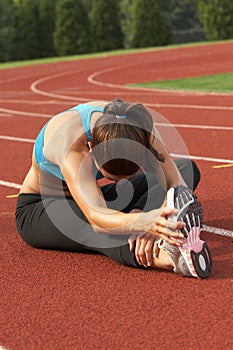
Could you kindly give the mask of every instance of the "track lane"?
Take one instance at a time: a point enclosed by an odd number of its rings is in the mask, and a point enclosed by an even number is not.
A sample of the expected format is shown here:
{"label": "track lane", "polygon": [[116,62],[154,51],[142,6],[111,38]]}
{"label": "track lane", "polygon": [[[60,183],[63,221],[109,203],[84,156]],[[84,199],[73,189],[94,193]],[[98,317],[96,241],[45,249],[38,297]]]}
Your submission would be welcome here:
{"label": "track lane", "polygon": [[[203,237],[208,241],[214,260],[213,274],[210,279],[202,281],[182,278],[174,274],[163,272],[134,270],[117,264],[102,256],[89,255],[35,250],[23,243],[16,232],[13,216],[1,215],[4,238],[1,245],[1,286],[0,295],[5,311],[0,313],[2,322],[2,345],[12,350],[24,350],[25,346],[31,350],[80,349],[107,348],[135,348],[158,348],[162,350],[177,348],[184,350],[188,348],[203,350],[209,348],[216,350],[230,348],[232,328],[231,308],[232,300],[231,272],[232,250],[230,239],[203,232]],[[202,179],[197,192],[203,202],[206,224],[232,229],[231,206],[232,175],[229,169],[212,169],[213,163],[197,161],[202,173]],[[31,144],[17,146],[11,141],[4,147],[5,140],[0,140],[2,151],[1,168],[4,174],[20,182],[30,162]],[[192,122],[195,118],[201,123],[202,118],[212,118],[202,122],[207,125],[226,125],[219,122],[224,118],[230,126],[230,111],[220,110],[215,112],[198,110],[187,117],[188,109],[178,108],[171,109],[165,107],[158,110],[167,113],[174,123],[186,123],[188,117]],[[16,115],[11,118],[3,118],[5,133],[32,138],[45,119]],[[165,103],[181,103],[183,96],[162,96],[160,92],[145,98],[146,94],[138,95],[135,91],[132,99],[156,103],[157,98]],[[191,104],[219,106],[232,106],[232,102],[228,102],[221,96],[217,102],[216,96],[207,101],[207,95],[200,98],[194,96],[193,100],[186,98],[185,102]],[[118,56],[111,61],[107,58],[91,61],[94,70],[99,65],[110,66],[118,61]],[[43,84],[38,87],[53,93],[61,93],[68,81],[62,83],[60,91],[56,80],[56,86]],[[47,75],[66,70],[67,64],[44,68],[43,73]],[[15,199],[1,198],[6,212],[12,213]],[[0,186],[3,195],[12,194],[13,189]],[[48,112],[47,105],[38,107],[36,113]],[[34,112],[27,104],[19,110]],[[80,95],[84,97],[90,86],[87,85]],[[123,95],[131,101],[129,91],[124,93],[122,88]],[[193,129],[188,144],[197,134]],[[219,139],[217,131],[216,135],[221,148],[224,141]],[[42,99],[40,95],[34,96],[34,101]],[[77,62],[73,62],[69,68],[77,67]],[[208,133],[206,132],[205,142],[208,147]],[[70,88],[76,87],[74,78]],[[33,76],[28,82],[36,81]],[[113,93],[107,89],[102,92]],[[22,121],[25,128],[20,127]],[[11,162],[14,155],[15,163]]]}

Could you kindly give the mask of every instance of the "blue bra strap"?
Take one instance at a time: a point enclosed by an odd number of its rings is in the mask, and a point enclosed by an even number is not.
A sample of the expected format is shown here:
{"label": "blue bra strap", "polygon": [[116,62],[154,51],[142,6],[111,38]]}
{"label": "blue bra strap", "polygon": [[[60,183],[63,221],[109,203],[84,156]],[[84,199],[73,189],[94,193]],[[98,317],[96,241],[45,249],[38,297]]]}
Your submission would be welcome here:
{"label": "blue bra strap", "polygon": [[91,114],[94,112],[103,112],[103,108],[86,104],[80,104],[68,110],[74,110],[80,113],[80,115],[88,141],[91,141],[91,126],[90,128]]}

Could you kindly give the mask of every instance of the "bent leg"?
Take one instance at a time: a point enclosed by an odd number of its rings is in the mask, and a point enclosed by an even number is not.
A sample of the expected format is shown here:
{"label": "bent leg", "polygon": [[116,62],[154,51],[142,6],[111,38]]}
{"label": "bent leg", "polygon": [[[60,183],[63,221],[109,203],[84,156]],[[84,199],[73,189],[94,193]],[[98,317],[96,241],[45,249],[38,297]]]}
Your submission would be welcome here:
{"label": "bent leg", "polygon": [[[126,265],[136,267],[142,267],[137,262],[135,256],[134,251],[130,251],[128,243],[128,235],[123,236],[95,233],[91,226],[75,202],[72,198],[58,197],[47,197],[41,198],[41,195],[25,194],[21,194],[18,199],[16,211],[16,222],[17,228],[23,240],[28,244],[34,247],[44,249],[52,249],[82,252],[87,251],[95,251],[107,255],[113,260]],[[135,192],[131,200],[122,211],[128,212],[135,208],[143,210],[148,194],[148,185],[145,176],[141,174],[131,178],[131,183]],[[165,191],[161,187],[155,177],[153,177],[152,186],[152,191],[153,197],[151,203],[153,209],[159,206],[159,201],[163,201],[165,195]],[[169,262],[161,250],[159,257],[155,262],[155,266],[161,268],[170,268]],[[113,197],[112,194],[117,188],[113,186],[104,189],[110,204]],[[186,160],[180,160],[178,166],[183,176],[187,170],[187,165]],[[199,181],[199,173],[198,168],[194,173],[194,187]],[[122,189],[125,194],[127,189],[123,185]]]}
{"label": "bent leg", "polygon": [[40,195],[20,194],[18,200],[16,210],[16,226],[21,237],[26,243],[35,248],[43,249],[56,250],[79,252],[97,252],[106,255],[116,262],[133,267],[141,267],[137,263],[133,251],[130,253],[128,242],[128,236],[118,236],[99,233],[94,232],[91,226],[75,202],[72,198],[48,197],[42,199]]}
{"label": "bent leg", "polygon": [[[118,183],[109,184],[101,187],[102,192],[109,208],[121,211],[127,213],[134,209],[139,209],[144,211],[148,211],[160,207],[162,204],[166,195],[166,190],[161,185],[154,174],[140,172],[132,177],[128,180],[122,180]],[[200,180],[200,172],[196,164],[192,160],[186,159],[177,159],[175,161],[176,165],[185,181],[190,189],[195,190]]]}
{"label": "bent leg", "polygon": [[[149,211],[161,207],[164,201],[166,194],[167,190],[163,188],[159,182],[154,175],[154,180],[150,180],[150,185],[148,191],[143,194],[138,201],[133,205],[131,209],[137,208],[144,211]],[[200,172],[196,164],[192,161],[188,159],[177,159],[175,161],[176,165],[188,187],[193,190],[195,190],[200,180]]]}

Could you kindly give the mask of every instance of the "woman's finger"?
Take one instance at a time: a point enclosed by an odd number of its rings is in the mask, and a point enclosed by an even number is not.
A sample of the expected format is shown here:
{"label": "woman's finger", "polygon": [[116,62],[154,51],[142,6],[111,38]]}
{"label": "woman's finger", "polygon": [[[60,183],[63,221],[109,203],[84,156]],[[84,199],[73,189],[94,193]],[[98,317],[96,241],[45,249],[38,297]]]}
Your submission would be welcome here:
{"label": "woman's finger", "polygon": [[160,250],[157,242],[159,241],[157,240],[154,241],[153,250],[153,258],[158,258],[159,252]]}
{"label": "woman's finger", "polygon": [[159,236],[166,242],[172,245],[174,245],[178,247],[180,247],[181,246],[180,239],[175,239],[172,237],[170,237],[166,235],[160,234]]}
{"label": "woman's finger", "polygon": [[177,230],[171,230],[165,227],[159,225],[155,225],[151,228],[150,233],[153,235],[157,235],[155,236],[161,237],[161,235],[164,235],[175,238],[176,239],[180,238],[184,238],[184,236],[181,231]]}
{"label": "woman's finger", "polygon": [[145,246],[145,251],[146,263],[148,267],[152,266],[153,262],[153,255],[154,251],[153,250],[155,240],[156,239],[151,237],[147,242]]}
{"label": "woman's finger", "polygon": [[129,242],[129,246],[130,252],[133,251],[133,250],[135,246],[135,241],[131,241],[133,242]]}
{"label": "woman's finger", "polygon": [[136,240],[136,244],[135,255],[137,260],[139,264],[144,266],[145,267],[146,267],[146,263],[144,262],[143,255],[143,248],[145,245],[145,239],[143,239],[144,235],[143,237],[139,238]]}
{"label": "woman's finger", "polygon": [[135,253],[136,259],[140,265],[143,265],[145,267],[149,266],[147,264],[145,249],[148,239],[147,235],[145,235],[137,239],[136,244]]}
{"label": "woman's finger", "polygon": [[131,252],[133,250],[135,246],[135,242],[137,237],[135,234],[131,234],[129,238],[128,237],[128,242],[130,250]]}
{"label": "woman's finger", "polygon": [[182,232],[178,231],[173,231],[166,228],[161,227],[159,228],[158,229],[159,233],[164,234],[164,235],[176,238],[184,238],[184,234],[183,236]]}
{"label": "woman's finger", "polygon": [[180,221],[177,221],[179,222],[169,220],[162,217],[159,217],[157,221],[156,220],[156,224],[161,226],[166,227],[171,230],[174,231],[181,228],[185,227],[185,223]]}
{"label": "woman's finger", "polygon": [[179,212],[180,211],[174,208],[162,208],[162,210],[160,214],[160,216],[164,217],[177,215]]}
{"label": "woman's finger", "polygon": [[142,265],[139,257],[139,254],[140,242],[138,238],[135,242],[135,257],[138,263],[138,264]]}

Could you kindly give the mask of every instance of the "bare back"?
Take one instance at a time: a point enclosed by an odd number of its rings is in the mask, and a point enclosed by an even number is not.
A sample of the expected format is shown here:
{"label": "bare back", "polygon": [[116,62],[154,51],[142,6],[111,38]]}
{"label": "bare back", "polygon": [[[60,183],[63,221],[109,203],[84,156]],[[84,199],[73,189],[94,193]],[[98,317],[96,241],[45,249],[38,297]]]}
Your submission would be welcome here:
{"label": "bare back", "polygon": [[[61,113],[53,117],[47,124],[44,135],[44,142],[43,153],[47,160],[52,163],[59,166],[61,168],[67,153],[71,147],[77,149],[77,152],[89,153],[89,149],[87,145],[87,139],[80,115],[80,113],[74,110],[70,110]],[[42,193],[48,195],[65,195],[69,196],[70,194],[69,190],[65,182],[40,170],[36,161],[35,155],[35,151],[33,148],[32,159],[32,164],[30,169],[26,176],[21,188],[20,193]],[[95,112],[91,116],[91,130],[96,120],[103,114],[101,112]],[[87,104],[103,108],[107,104],[104,102],[96,102],[94,101]]]}

